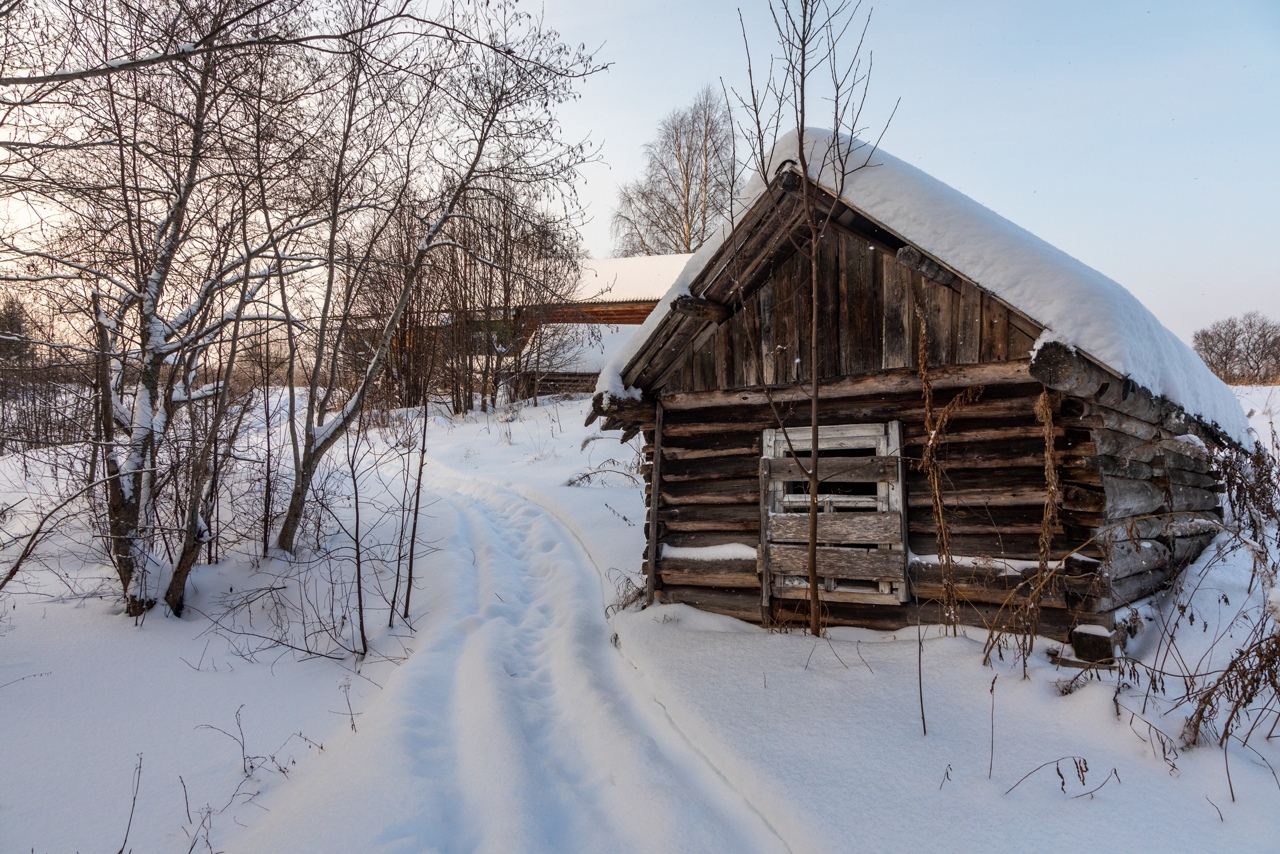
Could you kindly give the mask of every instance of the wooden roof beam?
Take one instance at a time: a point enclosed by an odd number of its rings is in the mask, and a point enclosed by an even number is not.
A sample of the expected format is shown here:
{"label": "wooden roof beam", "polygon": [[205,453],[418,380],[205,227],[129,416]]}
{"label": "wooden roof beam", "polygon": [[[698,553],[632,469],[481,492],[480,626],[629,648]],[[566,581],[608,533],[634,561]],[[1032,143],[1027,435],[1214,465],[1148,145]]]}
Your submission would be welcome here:
{"label": "wooden roof beam", "polygon": [[720,325],[732,315],[732,309],[722,303],[700,297],[686,296],[680,296],[674,302],[672,308],[674,312],[702,321]]}

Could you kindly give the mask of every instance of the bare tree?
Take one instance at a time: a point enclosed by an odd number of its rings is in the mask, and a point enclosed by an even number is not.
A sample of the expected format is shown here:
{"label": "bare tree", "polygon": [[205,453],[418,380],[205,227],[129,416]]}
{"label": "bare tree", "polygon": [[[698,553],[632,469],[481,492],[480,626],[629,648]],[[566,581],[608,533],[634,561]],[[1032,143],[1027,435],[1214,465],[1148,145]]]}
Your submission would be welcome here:
{"label": "bare tree", "polygon": [[[736,95],[744,117],[737,128],[747,144],[746,163],[766,183],[788,165],[810,180],[797,181],[801,199],[802,223],[794,242],[809,271],[810,346],[809,353],[810,442],[808,460],[792,446],[791,454],[804,469],[808,480],[808,544],[809,630],[817,636],[822,630],[817,559],[819,497],[819,327],[827,307],[821,303],[819,247],[839,207],[839,200],[850,174],[869,165],[876,146],[860,139],[862,113],[870,80],[871,60],[863,57],[863,44],[870,15],[863,19],[861,30],[850,30],[858,21],[859,4],[841,0],[833,4],[820,0],[780,0],[770,5],[777,36],[776,53],[770,58],[768,75],[760,79],[748,44],[748,90]],[[828,128],[816,133],[808,125],[812,119],[827,122]],[[794,146],[777,147],[781,135],[793,134]],[[792,439],[778,419],[789,447]]]}
{"label": "bare tree", "polygon": [[[164,592],[173,611],[181,613],[186,576],[211,533],[207,518],[233,401],[230,381],[246,318],[265,307],[262,298],[269,283],[314,265],[287,250],[298,234],[324,220],[299,190],[297,167],[307,159],[309,88],[319,79],[295,48],[256,46],[125,71],[60,80],[46,97],[18,102],[5,117],[14,144],[6,146],[0,188],[10,207],[24,212],[0,238],[4,279],[44,293],[74,319],[61,346],[77,349],[91,359],[97,404],[92,436],[103,461],[107,545],[131,614],[140,615]],[[64,61],[82,67],[103,65],[152,43],[186,44],[228,21],[289,31],[307,19],[301,4],[226,0],[217,4],[153,6],[126,28],[109,16],[68,8]],[[285,198],[304,201],[282,215],[273,211]],[[269,199],[260,192],[266,182],[278,195]]]}
{"label": "bare tree", "polygon": [[[345,106],[338,111],[337,150],[327,159],[332,168],[323,179],[330,210],[326,243],[323,307],[313,341],[314,358],[306,379],[302,421],[294,435],[294,481],[276,545],[291,553],[318,463],[355,420],[381,376],[402,315],[412,299],[419,274],[437,254],[454,248],[469,252],[473,263],[490,266],[496,262],[471,251],[462,238],[469,203],[491,196],[495,187],[522,186],[549,199],[562,198],[591,152],[586,144],[563,142],[553,110],[573,95],[576,80],[597,70],[588,53],[568,47],[538,18],[516,11],[513,4],[473,5],[459,3],[451,12],[452,28],[474,34],[470,40],[436,41],[428,47],[379,42],[369,57],[353,57],[344,81]],[[414,252],[400,272],[388,313],[368,330],[369,350],[362,372],[345,386],[338,383],[338,343],[346,336],[345,320],[330,325],[331,308],[341,305],[343,319],[377,266],[378,242],[396,218],[390,211],[409,205]],[[356,204],[370,214],[353,215],[346,200],[351,192],[366,193],[389,187],[393,197],[382,205]],[[368,95],[384,91],[386,131],[365,115]],[[353,231],[363,235],[363,243],[355,242]]]}
{"label": "bare tree", "polygon": [[1193,347],[1210,369],[1225,382],[1236,385],[1273,383],[1280,380],[1280,324],[1255,311],[1218,321],[1193,333]]}
{"label": "bare tree", "polygon": [[692,103],[667,115],[659,125],[656,139],[644,146],[645,170],[641,179],[622,185],[611,224],[617,256],[692,253],[708,240],[728,213],[735,185],[733,125],[727,102],[708,85],[699,91]]}

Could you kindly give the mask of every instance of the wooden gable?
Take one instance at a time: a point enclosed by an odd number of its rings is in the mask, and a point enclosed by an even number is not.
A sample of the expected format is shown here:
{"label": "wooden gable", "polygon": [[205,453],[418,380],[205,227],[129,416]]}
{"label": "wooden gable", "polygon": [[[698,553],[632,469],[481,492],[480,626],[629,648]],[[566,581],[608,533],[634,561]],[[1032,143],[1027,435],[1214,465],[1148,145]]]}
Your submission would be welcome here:
{"label": "wooden gable", "polygon": [[[796,384],[811,380],[811,289],[796,175],[787,174],[774,183],[690,286],[695,297],[681,299],[623,372],[625,381],[650,395]],[[931,262],[933,278],[901,261],[898,254],[906,248],[906,260],[922,258],[920,252],[842,203],[836,202],[836,215],[817,248],[819,310],[826,320],[818,329],[820,379],[863,375],[887,369],[917,367],[922,322],[930,366],[982,364],[1025,358],[1043,327],[986,291]]]}

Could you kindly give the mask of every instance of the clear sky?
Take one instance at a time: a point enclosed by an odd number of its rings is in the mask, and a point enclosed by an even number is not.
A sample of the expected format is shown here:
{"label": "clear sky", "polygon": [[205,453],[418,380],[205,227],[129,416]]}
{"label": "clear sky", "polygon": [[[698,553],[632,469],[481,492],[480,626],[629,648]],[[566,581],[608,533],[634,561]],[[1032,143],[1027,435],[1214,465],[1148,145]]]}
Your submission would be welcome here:
{"label": "clear sky", "polygon": [[[1256,308],[1280,320],[1280,0],[1019,2],[1012,0],[882,0],[873,6],[867,43],[874,65],[865,123],[878,133],[898,98],[902,100],[882,146],[1124,284],[1182,337],[1214,320]],[[587,168],[582,194],[592,220],[583,231],[586,247],[595,258],[613,254],[608,225],[618,185],[640,174],[642,147],[666,113],[687,103],[704,83],[742,88],[746,68],[737,14],[740,8],[755,51],[768,51],[774,42],[766,1],[545,0],[545,19],[568,40],[588,43],[612,69],[584,84],[581,98],[563,113],[567,131],[599,141],[604,162]]]}

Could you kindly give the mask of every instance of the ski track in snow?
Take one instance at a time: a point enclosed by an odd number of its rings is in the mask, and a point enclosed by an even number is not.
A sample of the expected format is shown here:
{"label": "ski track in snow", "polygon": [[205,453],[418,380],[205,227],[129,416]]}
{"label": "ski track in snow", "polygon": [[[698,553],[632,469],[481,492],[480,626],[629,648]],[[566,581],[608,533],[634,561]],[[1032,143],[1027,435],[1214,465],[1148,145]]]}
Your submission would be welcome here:
{"label": "ski track in snow", "polygon": [[[232,850],[260,850],[275,837],[296,851],[299,839],[289,813],[320,815],[335,828],[308,827],[322,850],[533,852],[594,851],[784,851],[788,848],[750,804],[677,729],[609,642],[600,574],[578,533],[545,503],[519,489],[451,471],[436,464],[429,483],[441,502],[432,514],[455,525],[426,584],[447,590],[420,626],[418,649],[393,679],[388,691],[410,693],[395,705],[413,711],[392,726],[370,709],[347,746],[353,751],[378,750],[395,753],[383,762],[361,756],[363,767],[400,767],[398,818],[374,840],[350,839],[360,798],[335,797],[334,809],[315,810],[307,785],[281,787],[271,815],[247,834],[248,847],[232,846]],[[343,777],[340,756],[318,759],[310,774]],[[397,734],[374,745],[359,743],[376,726]],[[391,783],[372,779],[366,784],[348,778],[350,790]]]}

